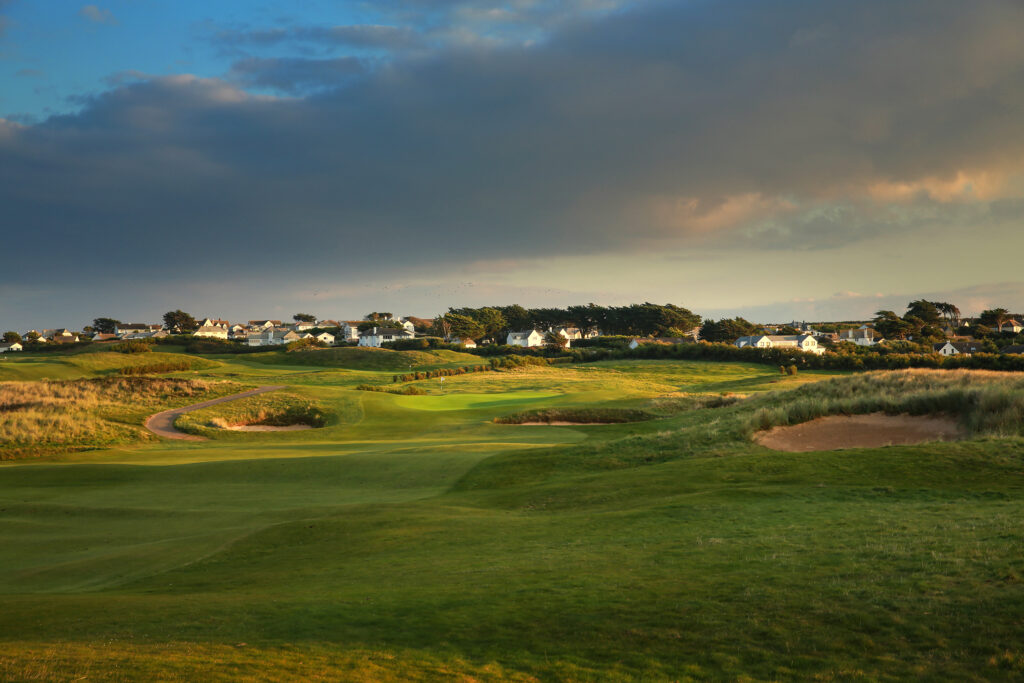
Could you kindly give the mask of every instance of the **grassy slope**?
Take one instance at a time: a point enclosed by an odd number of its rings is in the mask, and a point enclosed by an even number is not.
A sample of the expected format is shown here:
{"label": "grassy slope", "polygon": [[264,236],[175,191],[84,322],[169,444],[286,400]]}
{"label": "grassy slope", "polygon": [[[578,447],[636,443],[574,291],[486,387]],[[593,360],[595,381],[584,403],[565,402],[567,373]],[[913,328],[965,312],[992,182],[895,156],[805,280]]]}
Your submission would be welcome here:
{"label": "grassy slope", "polygon": [[[649,423],[571,428],[492,425],[494,415],[556,405],[638,405],[666,392],[752,392],[804,383],[811,377],[781,378],[754,365],[640,362],[461,376],[428,383],[430,396],[405,397],[355,392],[315,371],[289,375],[295,389],[336,408],[358,402],[359,416],[321,430],[223,439],[200,444],[166,444],[65,459],[82,463],[0,468],[0,641],[0,674],[72,678],[86,671],[194,679],[197,657],[219,662],[220,677],[319,675],[370,680],[477,676],[712,678],[1010,678],[1024,674],[1018,622],[1024,603],[1022,512],[1024,441],[991,440],[818,454],[784,454],[764,450],[744,438],[753,405],[687,412]],[[244,372],[247,365],[232,364],[215,372]]]}
{"label": "grassy slope", "polygon": [[89,351],[72,354],[45,354],[41,353],[7,354],[0,356],[0,381],[36,381],[44,379],[57,380],[76,379],[116,374],[120,368],[125,367],[154,365],[162,362],[187,360],[194,370],[208,370],[217,366],[216,362],[194,356],[176,353],[156,352],[129,354],[106,351]]}

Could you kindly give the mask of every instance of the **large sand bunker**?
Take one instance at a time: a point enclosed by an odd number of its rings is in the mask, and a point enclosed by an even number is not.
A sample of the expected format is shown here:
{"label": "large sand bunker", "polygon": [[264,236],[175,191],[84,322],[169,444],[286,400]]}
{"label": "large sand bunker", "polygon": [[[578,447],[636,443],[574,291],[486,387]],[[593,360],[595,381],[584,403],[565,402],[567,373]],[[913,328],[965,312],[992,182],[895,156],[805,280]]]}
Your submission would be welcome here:
{"label": "large sand bunker", "polygon": [[755,434],[754,441],[776,451],[803,452],[852,448],[874,448],[902,444],[915,444],[933,441],[948,441],[962,438],[964,434],[954,420],[944,417],[900,415],[887,415],[880,412],[866,415],[848,416],[830,416],[795,425],[777,427]]}

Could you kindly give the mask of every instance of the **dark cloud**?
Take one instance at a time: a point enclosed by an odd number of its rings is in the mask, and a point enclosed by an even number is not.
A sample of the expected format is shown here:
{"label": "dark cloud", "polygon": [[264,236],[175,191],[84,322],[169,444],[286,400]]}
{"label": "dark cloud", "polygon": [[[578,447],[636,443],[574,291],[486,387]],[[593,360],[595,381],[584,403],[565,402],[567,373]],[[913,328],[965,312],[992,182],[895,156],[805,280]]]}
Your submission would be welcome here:
{"label": "dark cloud", "polygon": [[231,267],[248,278],[287,271],[336,269],[347,277],[408,262],[450,264],[463,258],[547,256],[751,241],[757,247],[794,247],[815,236],[818,245],[831,247],[935,217],[928,205],[892,203],[917,217],[876,210],[863,193],[876,184],[950,178],[960,170],[1016,170],[1024,151],[1024,40],[1024,8],[1011,0],[913,0],[909,2],[792,0],[772,2],[658,3],[571,24],[533,48],[447,49],[428,59],[398,60],[353,79],[357,67],[347,60],[254,59],[236,64],[231,76],[245,84],[294,92],[318,87],[316,96],[284,99],[251,96],[221,81],[173,76],[126,83],[88,101],[80,112],[28,127],[0,126],[0,203],[11,226],[0,261],[16,277],[30,277],[32,263],[44,257],[51,272],[191,273]]}
{"label": "dark cloud", "polygon": [[230,80],[248,87],[269,88],[291,94],[307,93],[327,88],[338,88],[366,70],[362,61],[352,56],[329,59],[282,58],[247,58],[234,63],[228,76]]}

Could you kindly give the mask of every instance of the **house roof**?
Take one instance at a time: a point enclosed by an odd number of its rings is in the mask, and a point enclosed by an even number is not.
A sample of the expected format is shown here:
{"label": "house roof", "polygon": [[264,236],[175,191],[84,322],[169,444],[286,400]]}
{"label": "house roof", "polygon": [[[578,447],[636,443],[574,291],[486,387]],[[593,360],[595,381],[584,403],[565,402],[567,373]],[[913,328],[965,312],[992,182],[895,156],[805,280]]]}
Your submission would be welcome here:
{"label": "house roof", "polygon": [[360,337],[379,336],[387,334],[392,335],[412,336],[414,334],[403,328],[387,327],[379,328],[374,326],[374,328],[360,332]]}
{"label": "house roof", "polygon": [[9,349],[16,345],[19,346],[23,346],[18,342],[12,342],[10,343],[0,343],[0,348],[5,348]]}
{"label": "house roof", "polygon": [[1024,345],[1012,345],[1004,347],[1001,351],[1001,353],[1006,354],[1024,354]]}

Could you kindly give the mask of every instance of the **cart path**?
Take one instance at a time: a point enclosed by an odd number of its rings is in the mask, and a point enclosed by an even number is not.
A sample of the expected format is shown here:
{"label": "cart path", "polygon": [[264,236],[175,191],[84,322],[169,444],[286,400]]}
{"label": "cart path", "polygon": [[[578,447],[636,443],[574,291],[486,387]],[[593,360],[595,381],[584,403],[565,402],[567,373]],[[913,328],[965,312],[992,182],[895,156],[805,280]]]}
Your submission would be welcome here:
{"label": "cart path", "polygon": [[178,430],[174,426],[174,422],[179,415],[221,403],[232,401],[263,393],[284,389],[285,385],[279,386],[265,386],[235,394],[213,399],[179,408],[159,412],[147,418],[144,424],[145,428],[161,437],[172,439],[192,441],[203,441],[208,440],[203,437],[188,434]]}

